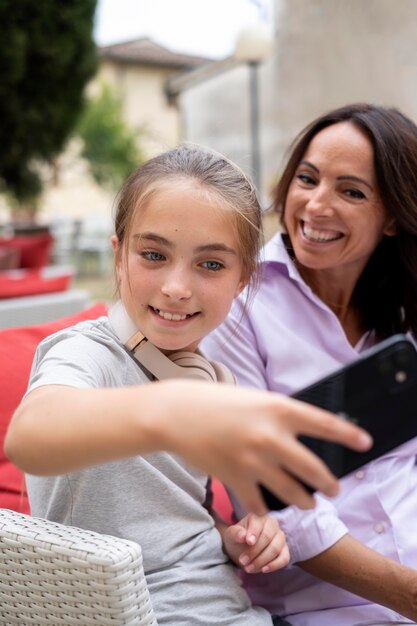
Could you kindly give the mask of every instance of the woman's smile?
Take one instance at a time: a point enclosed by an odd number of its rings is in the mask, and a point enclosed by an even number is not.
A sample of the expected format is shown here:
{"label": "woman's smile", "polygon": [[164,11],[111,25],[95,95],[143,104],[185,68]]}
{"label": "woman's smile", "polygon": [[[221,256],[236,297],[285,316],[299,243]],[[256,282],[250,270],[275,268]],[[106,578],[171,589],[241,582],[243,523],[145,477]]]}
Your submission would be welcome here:
{"label": "woman's smile", "polygon": [[327,243],[335,241],[340,239],[345,236],[342,232],[326,228],[319,227],[313,226],[302,220],[300,220],[300,226],[302,234],[304,238],[311,242],[318,243]]}

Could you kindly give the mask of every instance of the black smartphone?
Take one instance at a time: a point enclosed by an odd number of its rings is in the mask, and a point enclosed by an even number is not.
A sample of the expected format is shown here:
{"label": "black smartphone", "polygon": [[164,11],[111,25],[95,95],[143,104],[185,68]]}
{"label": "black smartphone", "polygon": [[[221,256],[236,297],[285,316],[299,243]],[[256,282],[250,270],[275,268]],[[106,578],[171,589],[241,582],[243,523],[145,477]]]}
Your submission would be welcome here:
{"label": "black smartphone", "polygon": [[[293,394],[292,397],[328,410],[361,426],[373,436],[374,446],[368,452],[357,452],[338,444],[310,437],[300,436],[299,440],[321,458],[335,475],[340,478],[413,438],[417,436],[417,351],[412,342],[404,335],[395,335],[366,351],[355,361],[313,384]],[[287,506],[261,485],[264,499],[270,510],[279,510]],[[304,485],[311,493],[311,487]]]}

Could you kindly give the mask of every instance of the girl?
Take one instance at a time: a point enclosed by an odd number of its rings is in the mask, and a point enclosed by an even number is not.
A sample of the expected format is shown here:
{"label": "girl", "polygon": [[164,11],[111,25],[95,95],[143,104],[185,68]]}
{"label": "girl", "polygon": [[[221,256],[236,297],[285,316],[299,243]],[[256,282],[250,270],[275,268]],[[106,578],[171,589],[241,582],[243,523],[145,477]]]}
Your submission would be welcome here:
{"label": "girl", "polygon": [[[27,394],[12,420],[5,447],[8,455],[28,473],[27,484],[33,514],[137,541],[142,546],[147,579],[159,624],[204,625],[262,625],[272,623],[267,611],[252,607],[222,547],[221,538],[205,505],[208,473],[214,473],[238,492],[250,510],[265,512],[257,486],[260,481],[286,499],[308,507],[312,499],[284,469],[333,495],[336,482],[320,462],[294,439],[299,431],[337,439],[361,449],[370,445],[366,434],[322,412],[274,395],[196,381],[163,381],[148,385],[152,363],[138,363],[124,347],[126,325],[140,330],[140,343],[154,350],[151,360],[199,359],[195,353],[200,340],[223,321],[234,299],[254,274],[259,245],[260,211],[252,186],[240,170],[223,157],[185,146],[156,157],[134,172],[122,189],[117,208],[113,246],[122,313],[81,324],[51,336],[41,344],[36,355]],[[251,515],[223,533],[223,546],[233,560],[250,571],[273,571],[289,559],[279,526],[267,516]]]}

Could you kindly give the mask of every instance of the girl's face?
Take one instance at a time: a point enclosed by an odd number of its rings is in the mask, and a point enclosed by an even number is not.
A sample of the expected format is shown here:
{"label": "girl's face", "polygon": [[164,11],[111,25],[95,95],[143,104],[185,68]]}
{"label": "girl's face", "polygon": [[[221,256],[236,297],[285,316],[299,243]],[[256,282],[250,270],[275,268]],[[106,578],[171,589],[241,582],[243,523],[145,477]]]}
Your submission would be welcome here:
{"label": "girl's face", "polygon": [[130,316],[144,335],[155,345],[165,353],[176,351],[194,351],[201,339],[219,325],[227,315],[233,300],[243,288],[242,265],[234,222],[229,211],[220,207],[192,181],[185,179],[157,192],[134,216],[127,246],[119,250],[117,238],[113,237],[113,247],[116,254],[117,273],[120,284],[120,296]]}
{"label": "girl's face", "polygon": [[395,227],[387,215],[378,190],[373,160],[373,147],[366,135],[349,122],[341,122],[325,128],[313,138],[298,167],[288,192],[285,208],[285,223],[298,263],[307,270],[332,272],[351,283],[357,280],[370,257],[384,235],[395,234]]}

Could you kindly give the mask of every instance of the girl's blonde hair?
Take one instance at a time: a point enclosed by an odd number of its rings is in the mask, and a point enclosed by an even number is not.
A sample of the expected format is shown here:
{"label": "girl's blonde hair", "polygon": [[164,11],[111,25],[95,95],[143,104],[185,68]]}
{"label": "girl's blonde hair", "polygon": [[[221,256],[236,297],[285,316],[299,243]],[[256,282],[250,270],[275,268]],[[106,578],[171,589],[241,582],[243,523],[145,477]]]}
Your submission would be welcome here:
{"label": "girl's blonde hair", "polygon": [[[257,264],[262,238],[262,219],[261,210],[253,185],[250,180],[238,166],[219,153],[200,147],[184,145],[175,149],[165,152],[149,160],[132,173],[122,187],[118,195],[115,218],[115,231],[121,251],[127,244],[134,216],[138,210],[162,189],[184,179],[194,181],[207,196],[209,200],[215,200],[220,207],[230,209],[237,229],[239,251],[242,262],[242,279],[253,287],[258,278]],[[204,216],[202,216],[202,227],[204,227]]]}

